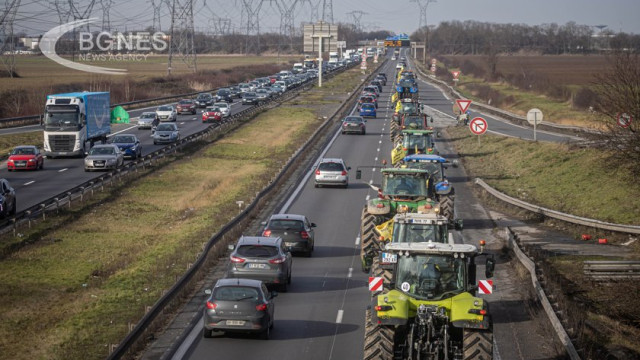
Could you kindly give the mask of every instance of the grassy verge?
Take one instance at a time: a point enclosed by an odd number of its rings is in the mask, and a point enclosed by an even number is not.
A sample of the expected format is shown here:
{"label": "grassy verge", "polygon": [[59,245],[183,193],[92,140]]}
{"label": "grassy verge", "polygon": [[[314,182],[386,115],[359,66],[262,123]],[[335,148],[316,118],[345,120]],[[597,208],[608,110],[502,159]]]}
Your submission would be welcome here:
{"label": "grassy verge", "polygon": [[23,145],[35,145],[42,148],[43,140],[43,131],[33,131],[24,133],[12,134],[0,135],[0,159],[4,159],[8,157],[8,153],[16,146]]}
{"label": "grassy verge", "polygon": [[[281,107],[268,111],[226,137],[191,154],[180,155],[178,160],[130,184],[100,195],[99,202],[69,211],[39,224],[37,228],[23,234],[32,243],[7,256],[0,264],[0,313],[3,319],[0,323],[0,354],[11,359],[99,359],[107,356],[109,344],[118,343],[128,331],[128,324],[136,322],[144,313],[145,307],[153,304],[164,290],[168,289],[193,260],[204,242],[237,212],[236,200],[247,200],[261,188],[304,139],[310,135],[321,122],[311,103],[305,108],[285,104]],[[32,339],[38,339],[38,346],[33,346]],[[350,72],[334,79],[339,81]],[[344,85],[354,87],[356,82]]]}

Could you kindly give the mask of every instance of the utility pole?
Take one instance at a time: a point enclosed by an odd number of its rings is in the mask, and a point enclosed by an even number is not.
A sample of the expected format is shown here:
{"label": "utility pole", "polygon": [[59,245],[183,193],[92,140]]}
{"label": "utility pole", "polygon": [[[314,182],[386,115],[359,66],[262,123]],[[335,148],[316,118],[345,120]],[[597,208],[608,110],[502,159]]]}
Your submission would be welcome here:
{"label": "utility pole", "polygon": [[284,30],[283,32],[289,39],[290,51],[293,52],[293,37],[295,30],[295,21],[294,12],[299,0],[289,0],[289,6],[287,6],[286,0],[281,0],[283,3],[281,8],[282,18],[281,26]]}
{"label": "utility pole", "polygon": [[20,4],[20,0],[15,0],[11,1],[7,1],[4,8],[0,14],[0,41],[3,41],[0,45],[0,56],[8,74],[12,79],[15,71],[15,45],[13,27],[17,11]]}
{"label": "utility pole", "polygon": [[323,0],[323,5],[322,18],[321,20],[330,24],[334,23],[333,11],[332,4],[332,0]]}
{"label": "utility pole", "polygon": [[346,15],[352,17],[353,21],[356,31],[361,32],[362,32],[361,21],[363,15],[369,14],[365,12],[360,10],[356,10],[348,13]]}
{"label": "utility pole", "polygon": [[[260,52],[260,40],[259,17],[259,13],[263,4],[263,0],[242,0],[243,6],[243,11],[246,15],[246,32],[245,55],[254,52],[258,55]],[[255,38],[251,38],[253,34]]]}
{"label": "utility pole", "polygon": [[171,14],[171,27],[169,43],[169,55],[167,72],[170,76],[172,71],[174,53],[180,57],[182,61],[186,64],[188,68],[195,72],[197,71],[197,60],[194,43],[195,36],[193,14],[194,0],[173,0]]}

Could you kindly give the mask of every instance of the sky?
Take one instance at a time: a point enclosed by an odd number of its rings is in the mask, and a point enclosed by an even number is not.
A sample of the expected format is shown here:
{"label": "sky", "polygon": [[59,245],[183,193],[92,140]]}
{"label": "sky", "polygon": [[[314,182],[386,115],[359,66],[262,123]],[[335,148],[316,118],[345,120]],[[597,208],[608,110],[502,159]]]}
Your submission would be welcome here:
{"label": "sky", "polygon": [[[554,22],[560,24],[572,21],[582,25],[607,25],[609,30],[640,34],[640,0],[484,0],[438,0],[429,4],[427,8],[427,23],[436,25],[442,21],[459,20],[471,20],[496,23],[520,23],[535,25]],[[389,30],[395,33],[413,33],[419,26],[419,8],[417,2],[409,0],[333,0],[334,21],[353,22],[348,13],[354,11],[364,12],[360,21],[365,30]],[[30,35],[38,35],[58,25],[60,21],[55,10],[55,0],[22,0],[16,17],[15,31],[23,31]],[[260,0],[194,0],[195,25],[198,30],[212,29],[210,19],[214,17],[229,18],[234,29],[241,31],[242,3],[251,3],[256,7]],[[123,30],[139,29],[151,25],[153,17],[152,1],[158,4],[161,0],[103,0],[103,2],[113,1],[110,13],[112,28]],[[260,32],[278,32],[280,17],[276,2],[290,6],[294,0],[263,0],[260,15]],[[310,4],[320,2],[320,15],[322,11],[322,0],[297,0],[294,16],[296,24],[310,19]],[[168,6],[161,7],[162,30],[168,32],[170,21]],[[96,0],[92,15],[102,19],[101,0]],[[83,13],[90,0],[72,0]],[[0,0],[1,10],[11,0]],[[61,4],[68,4],[68,0],[56,0]],[[428,0],[417,0],[424,3]]]}

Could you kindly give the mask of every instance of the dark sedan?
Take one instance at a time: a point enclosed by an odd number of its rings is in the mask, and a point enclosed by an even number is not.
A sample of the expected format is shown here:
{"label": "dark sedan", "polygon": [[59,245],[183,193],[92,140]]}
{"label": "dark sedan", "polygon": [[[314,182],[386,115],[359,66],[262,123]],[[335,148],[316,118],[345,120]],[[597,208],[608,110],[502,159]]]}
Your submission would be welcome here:
{"label": "dark sedan", "polygon": [[139,140],[135,135],[131,134],[118,134],[111,138],[110,142],[118,147],[125,157],[136,159],[142,156],[142,146]]}
{"label": "dark sedan", "polygon": [[244,92],[242,96],[242,104],[245,105],[256,105],[260,103],[260,100],[255,92]]}
{"label": "dark sedan", "polygon": [[4,218],[4,217],[16,214],[16,197],[15,190],[10,186],[9,182],[5,179],[0,179],[0,217]]}
{"label": "dark sedan", "polygon": [[227,89],[219,89],[216,94],[215,98],[215,102],[223,102],[232,103],[233,101],[233,94]]}
{"label": "dark sedan", "polygon": [[304,215],[288,214],[275,214],[270,217],[268,222],[264,223],[265,227],[263,231],[263,236],[272,237],[279,237],[283,239],[286,247],[290,252],[301,253],[308,257],[310,257],[314,249],[314,229],[316,224],[309,221]]}

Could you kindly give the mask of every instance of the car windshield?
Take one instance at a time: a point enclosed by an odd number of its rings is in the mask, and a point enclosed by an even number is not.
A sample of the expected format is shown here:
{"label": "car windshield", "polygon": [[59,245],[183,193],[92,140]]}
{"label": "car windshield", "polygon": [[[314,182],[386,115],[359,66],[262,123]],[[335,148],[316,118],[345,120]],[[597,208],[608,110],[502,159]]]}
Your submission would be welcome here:
{"label": "car windshield", "polygon": [[151,118],[151,119],[155,118],[156,114],[154,113],[144,113],[139,117],[142,118]]}
{"label": "car windshield", "polygon": [[156,127],[156,131],[173,131],[174,129],[175,128],[171,125],[173,124],[161,124]]}
{"label": "car windshield", "polygon": [[135,143],[136,140],[135,136],[129,135],[117,135],[119,136],[115,136],[112,141],[114,143]]}
{"label": "car windshield", "polygon": [[423,122],[422,118],[418,117],[407,117],[409,118],[405,118],[404,125],[408,128],[422,128],[423,124]]}
{"label": "car windshield", "polygon": [[183,104],[192,104],[192,101],[190,100],[182,100],[178,103]]}
{"label": "car windshield", "polygon": [[92,148],[89,152],[89,155],[111,155],[115,154],[115,150],[114,148],[109,146],[110,147],[96,147]]}
{"label": "car windshield", "polygon": [[269,221],[268,229],[273,230],[304,230],[304,226],[303,222],[299,220],[281,219],[278,219]]}
{"label": "car windshield", "polygon": [[220,109],[217,107],[207,107],[206,111],[209,112],[220,112]]}
{"label": "car windshield", "polygon": [[404,242],[408,243],[419,242],[427,242],[429,241],[441,243],[447,243],[448,238],[447,233],[447,226],[445,225],[428,224],[408,223],[394,223],[393,230],[393,242]]}
{"label": "car windshield", "polygon": [[226,103],[217,103],[213,105],[217,106],[215,107],[222,108],[228,108],[228,104]]}
{"label": "car windshield", "polygon": [[342,164],[334,162],[324,162],[319,165],[319,170],[322,171],[336,171],[340,172],[344,170]]}
{"label": "car windshield", "polygon": [[158,108],[158,111],[172,111],[172,108],[168,106],[162,106]]}
{"label": "car windshield", "polygon": [[256,96],[256,94],[251,92],[246,92],[244,95],[245,98],[254,97]]}
{"label": "car windshield", "polygon": [[229,91],[227,90],[219,90],[217,93],[217,95],[225,96],[229,95]]}
{"label": "car windshield", "polygon": [[418,151],[424,153],[426,149],[433,147],[431,138],[430,134],[406,134],[403,138],[403,147],[407,149],[411,154],[418,152]]}
{"label": "car windshield", "polygon": [[416,110],[417,108],[415,104],[413,103],[403,103],[402,108],[403,113],[414,113],[418,112]]}
{"label": "car windshield", "polygon": [[361,123],[364,121],[360,118],[348,118],[344,121],[346,122],[353,123]]}
{"label": "car windshield", "polygon": [[453,256],[433,255],[418,254],[407,256],[398,256],[396,276],[396,286],[399,290],[408,294],[413,297],[426,300],[439,300],[451,297],[464,291],[466,274],[465,273],[465,258],[454,258]]}
{"label": "car windshield", "polygon": [[270,258],[278,255],[278,249],[274,246],[252,245],[244,245],[237,248],[237,254],[243,257],[264,258]]}
{"label": "car windshield", "polygon": [[23,147],[21,148],[15,148],[12,152],[11,154],[14,155],[35,155],[35,149],[33,148],[27,147]]}
{"label": "car windshield", "polygon": [[372,104],[363,104],[362,108],[365,109],[375,109],[375,106]]}
{"label": "car windshield", "polygon": [[197,98],[198,99],[202,100],[207,99],[208,99],[212,96],[209,94],[199,94]]}
{"label": "car windshield", "polygon": [[255,300],[259,300],[259,293],[257,289],[252,287],[232,286],[227,286],[223,287],[218,287],[214,290],[212,298],[218,301],[232,301]]}
{"label": "car windshield", "polygon": [[383,179],[383,193],[393,196],[413,196],[426,197],[428,193],[425,180],[423,177],[410,174],[386,174]]}

